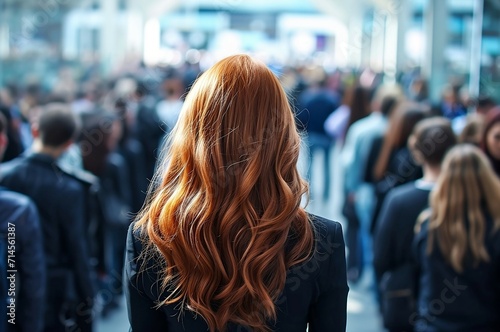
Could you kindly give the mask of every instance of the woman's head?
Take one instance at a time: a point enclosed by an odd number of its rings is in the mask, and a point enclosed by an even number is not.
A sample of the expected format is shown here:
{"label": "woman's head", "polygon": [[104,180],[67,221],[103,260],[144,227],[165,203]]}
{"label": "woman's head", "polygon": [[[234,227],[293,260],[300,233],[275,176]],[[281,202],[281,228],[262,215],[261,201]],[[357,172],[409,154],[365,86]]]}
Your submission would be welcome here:
{"label": "woman's head", "polygon": [[482,139],[481,147],[488,157],[492,163],[496,172],[500,177],[500,107],[496,107],[487,114],[486,119],[486,123]]}
{"label": "woman's head", "polygon": [[410,102],[405,102],[398,106],[390,118],[390,121],[384,138],[383,145],[374,170],[374,177],[378,180],[383,177],[389,163],[390,157],[393,151],[406,147],[410,135],[416,124],[427,116],[428,110],[423,106],[419,104]]}
{"label": "woman's head", "polygon": [[369,110],[370,103],[370,91],[366,88],[360,85],[356,85],[358,86],[353,87],[350,93],[350,100],[348,101],[348,105],[350,109],[349,121],[346,129],[346,133],[352,124],[370,114],[370,108]]}
{"label": "woman's head", "polygon": [[484,114],[478,113],[468,115],[465,125],[461,132],[459,136],[459,143],[469,143],[478,146],[481,144],[483,134],[485,125],[485,119]]}
{"label": "woman's head", "polygon": [[494,231],[500,230],[500,207],[498,203],[500,199],[500,181],[496,177],[485,155],[475,146],[468,144],[461,144],[451,149],[446,156],[443,164],[441,173],[434,190],[431,194],[430,201],[432,212],[430,219],[429,230],[428,252],[432,252],[434,241],[438,243],[443,255],[448,262],[457,272],[463,271],[466,254],[470,253],[473,260],[476,264],[482,261],[488,262],[490,258],[484,245],[486,227],[485,216],[492,217],[494,224]]}
{"label": "woman's head", "polygon": [[447,151],[455,145],[457,141],[456,136],[451,126],[451,122],[447,119],[442,117],[434,117],[425,119],[417,123],[408,141],[408,146],[412,153],[414,159],[420,164],[426,164],[435,167],[440,166],[444,158]]}
{"label": "woman's head", "polygon": [[[202,315],[212,330],[221,329],[230,321],[246,325],[257,331],[265,330],[265,320],[275,317],[274,301],[284,286],[287,268],[305,260],[312,247],[312,230],[304,211],[300,206],[301,198],[308,188],[296,171],[300,140],[287,98],[276,76],[263,64],[245,55],[227,57],[217,63],[198,79],[187,96],[178,121],[172,132],[164,158],[164,164],[157,173],[159,186],[139,218],[138,227],[144,226],[152,246],[160,251],[167,264],[164,286],[174,291],[164,303],[184,302],[192,310]],[[294,234],[295,240],[292,250],[285,252],[283,248],[290,234]]]}
{"label": "woman's head", "polygon": [[[293,185],[293,192],[303,194],[307,186],[299,177],[296,167],[299,152],[300,138],[295,128],[294,117],[288,103],[287,98],[277,78],[264,64],[254,60],[248,56],[240,55],[227,58],[217,63],[198,79],[187,96],[177,124],[170,138],[169,156],[165,159],[167,168],[172,169],[178,160],[180,168],[192,167],[199,177],[200,184],[209,194],[217,196],[228,194],[236,194],[242,190],[251,190],[253,195],[261,190],[274,194],[276,187],[270,178],[284,176],[284,181]],[[165,174],[164,183],[169,181],[168,174]]]}
{"label": "woman's head", "polygon": [[105,170],[109,154],[115,149],[122,133],[122,128],[118,118],[114,114],[99,110],[95,110],[94,112],[83,115],[82,118],[83,127],[78,141],[80,148],[84,168],[89,171],[98,176],[102,175]]}

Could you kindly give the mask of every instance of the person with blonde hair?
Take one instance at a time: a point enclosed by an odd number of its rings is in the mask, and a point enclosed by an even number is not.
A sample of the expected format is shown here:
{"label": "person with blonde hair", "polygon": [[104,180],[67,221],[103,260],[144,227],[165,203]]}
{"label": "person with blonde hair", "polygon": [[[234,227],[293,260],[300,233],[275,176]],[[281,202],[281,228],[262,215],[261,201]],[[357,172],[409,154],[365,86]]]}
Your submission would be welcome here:
{"label": "person with blonde hair", "polygon": [[415,238],[415,255],[419,270],[418,295],[418,312],[410,318],[417,331],[499,331],[500,324],[500,238],[500,181],[495,175],[487,158],[477,147],[467,144],[461,144],[451,149],[445,158],[439,178],[430,198],[430,208],[429,217],[421,225],[419,234]]}
{"label": "person with blonde hair", "polygon": [[289,332],[320,331],[345,331],[347,292],[345,252],[342,231],[340,224],[307,214],[300,204],[308,186],[301,178],[297,169],[300,139],[286,95],[277,78],[265,65],[245,55],[235,55],[219,61],[198,79],[188,94],[177,123],[172,132],[144,208],[129,230],[125,274],[125,287],[132,331],[285,331]]}

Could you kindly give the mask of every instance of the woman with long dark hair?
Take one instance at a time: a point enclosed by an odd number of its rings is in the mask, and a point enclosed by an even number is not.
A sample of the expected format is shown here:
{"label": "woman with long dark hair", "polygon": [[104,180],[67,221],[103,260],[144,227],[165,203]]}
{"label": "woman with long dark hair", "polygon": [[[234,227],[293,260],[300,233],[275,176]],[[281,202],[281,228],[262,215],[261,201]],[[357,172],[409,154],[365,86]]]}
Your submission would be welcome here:
{"label": "woman with long dark hair", "polygon": [[430,216],[421,226],[420,233],[416,236],[415,250],[420,272],[419,277],[418,313],[411,319],[416,331],[499,331],[500,324],[500,238],[500,181],[495,175],[489,162],[483,153],[474,145],[464,144],[452,148],[445,158],[440,175],[430,198]]}
{"label": "woman with long dark hair", "polygon": [[[416,124],[428,115],[426,107],[422,105],[410,102],[402,103],[391,117],[385,136],[379,139],[374,141],[369,159],[368,172],[370,171],[371,164],[370,160],[377,160],[373,166],[372,180],[375,184],[376,203],[371,226],[371,232],[375,230],[377,220],[385,198],[388,192],[393,188],[418,179],[422,176],[422,169],[414,160],[407,145],[411,133]],[[373,158],[374,154],[378,157]]]}
{"label": "woman with long dark hair", "polygon": [[127,245],[126,288],[130,322],[133,331],[271,331],[304,332],[309,324],[309,331],[344,331],[346,322],[346,300],[348,289],[346,280],[344,244],[340,225],[306,213],[300,205],[302,197],[307,191],[307,185],[301,178],[297,169],[300,140],[286,95],[277,78],[265,65],[245,55],[237,55],[221,60],[199,78],[188,94],[178,121],[172,132],[145,206],[130,230]]}

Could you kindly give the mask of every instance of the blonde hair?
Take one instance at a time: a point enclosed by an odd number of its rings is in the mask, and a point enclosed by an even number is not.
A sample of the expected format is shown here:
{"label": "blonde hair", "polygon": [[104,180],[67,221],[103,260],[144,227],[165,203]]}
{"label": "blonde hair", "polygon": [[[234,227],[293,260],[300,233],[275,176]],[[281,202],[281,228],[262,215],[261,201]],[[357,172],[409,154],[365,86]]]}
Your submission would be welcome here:
{"label": "blonde hair", "polygon": [[313,252],[313,228],[304,209],[300,206],[302,195],[307,192],[307,186],[297,171],[300,140],[286,95],[277,78],[265,65],[245,55],[236,55],[221,60],[199,78],[187,96],[178,122],[172,133],[164,165],[157,173],[158,187],[138,218],[137,227],[146,233],[151,255],[159,251],[165,262],[164,267],[163,290],[169,289],[169,296],[159,304],[180,304],[181,311],[186,308],[203,316],[211,331],[223,331],[229,322],[248,326],[254,331],[268,331],[267,320],[276,318],[275,302],[284,288],[287,269],[306,260]]}
{"label": "blonde hair", "polygon": [[491,259],[484,244],[486,228],[486,216],[493,219],[493,232],[500,230],[500,181],[495,175],[489,162],[486,157],[477,147],[467,144],[455,146],[450,150],[444,160],[441,173],[435,188],[430,197],[430,206],[432,211],[429,221],[429,228],[427,250],[428,254],[432,253],[435,241],[437,242],[443,256],[456,272],[463,272],[466,254],[470,253],[474,263],[487,262]]}

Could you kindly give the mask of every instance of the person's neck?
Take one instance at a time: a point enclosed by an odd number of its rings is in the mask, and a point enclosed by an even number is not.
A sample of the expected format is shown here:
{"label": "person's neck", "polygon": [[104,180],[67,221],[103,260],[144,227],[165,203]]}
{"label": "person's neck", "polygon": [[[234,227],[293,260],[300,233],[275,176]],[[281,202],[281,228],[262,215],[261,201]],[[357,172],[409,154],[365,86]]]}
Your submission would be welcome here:
{"label": "person's neck", "polygon": [[435,183],[440,173],[440,166],[434,166],[426,164],[424,164],[423,167],[423,176],[422,180],[426,182],[428,182]]}
{"label": "person's neck", "polygon": [[60,147],[52,147],[44,145],[38,140],[33,141],[32,150],[35,153],[41,154],[48,155],[54,158],[54,159],[58,159],[64,152],[64,149]]}

